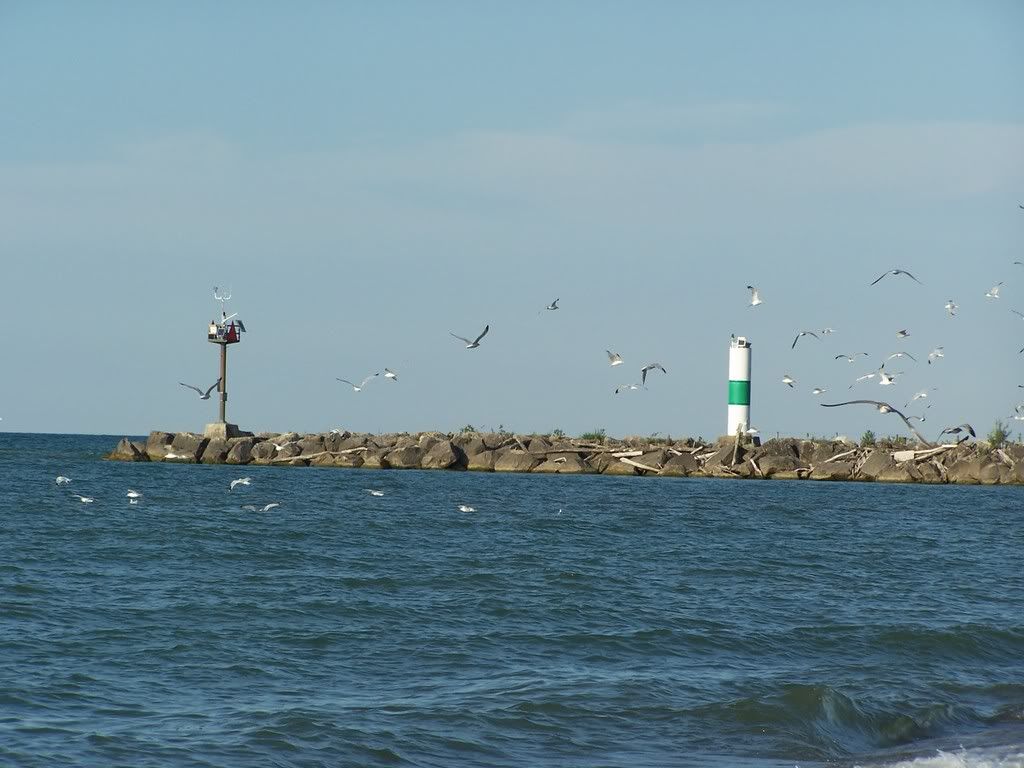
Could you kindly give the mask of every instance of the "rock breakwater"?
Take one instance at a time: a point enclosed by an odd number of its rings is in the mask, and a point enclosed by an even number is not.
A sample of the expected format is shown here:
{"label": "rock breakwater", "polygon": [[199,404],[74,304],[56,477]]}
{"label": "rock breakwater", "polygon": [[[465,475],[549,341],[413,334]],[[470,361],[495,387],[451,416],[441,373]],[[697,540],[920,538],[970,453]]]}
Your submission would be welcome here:
{"label": "rock breakwater", "polygon": [[573,474],[638,475],[686,477],[975,484],[1024,484],[1024,445],[1016,444],[996,448],[980,441],[917,449],[903,443],[881,442],[864,448],[848,442],[786,438],[770,440],[762,445],[725,438],[713,443],[690,439],[675,440],[644,437],[577,439],[554,435],[521,435],[491,432],[366,434],[335,430],[327,434],[265,433],[225,439],[184,432],[152,432],[144,443],[123,438],[106,458],[123,461],[393,469],[422,469]]}

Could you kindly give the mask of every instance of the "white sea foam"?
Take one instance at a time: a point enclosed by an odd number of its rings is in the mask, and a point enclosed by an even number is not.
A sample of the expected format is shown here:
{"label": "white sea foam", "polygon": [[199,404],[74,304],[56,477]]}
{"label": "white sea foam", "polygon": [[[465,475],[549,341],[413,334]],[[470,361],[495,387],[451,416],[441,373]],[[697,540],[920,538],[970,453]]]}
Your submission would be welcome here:
{"label": "white sea foam", "polygon": [[[886,763],[877,768],[1024,768],[1024,747],[1002,748],[995,749],[984,748],[949,751],[938,750],[935,755],[918,757],[893,763]],[[868,768],[859,765],[854,768]]]}

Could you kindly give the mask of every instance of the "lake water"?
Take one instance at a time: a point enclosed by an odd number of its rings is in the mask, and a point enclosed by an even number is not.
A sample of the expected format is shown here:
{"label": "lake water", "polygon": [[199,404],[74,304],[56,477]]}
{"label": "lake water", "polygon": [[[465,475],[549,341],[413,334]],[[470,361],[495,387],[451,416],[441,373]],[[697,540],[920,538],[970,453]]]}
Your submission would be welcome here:
{"label": "lake water", "polygon": [[[3,434],[0,445],[0,766],[731,766],[755,768],[805,766],[1024,766],[1024,488],[908,486],[712,480],[109,463],[98,460],[118,437]],[[229,492],[229,481],[243,475],[253,482]],[[145,494],[138,505],[128,505],[128,488]],[[281,504],[264,514],[241,505]],[[55,486],[58,473],[74,479],[70,487]],[[71,491],[96,498],[83,505]]]}

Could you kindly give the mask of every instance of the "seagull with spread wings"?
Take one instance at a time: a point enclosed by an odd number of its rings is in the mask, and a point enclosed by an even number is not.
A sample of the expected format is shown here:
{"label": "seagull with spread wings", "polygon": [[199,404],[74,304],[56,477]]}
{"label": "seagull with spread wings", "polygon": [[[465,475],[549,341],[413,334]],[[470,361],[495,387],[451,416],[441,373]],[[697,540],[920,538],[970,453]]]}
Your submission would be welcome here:
{"label": "seagull with spread wings", "polygon": [[753,307],[764,303],[760,296],[759,290],[755,287],[751,285],[747,285],[747,289],[751,291],[751,298],[749,306]]}
{"label": "seagull with spread wings", "polygon": [[348,380],[336,377],[339,382],[345,383],[352,387],[354,392],[359,392],[374,378],[381,374],[378,372],[364,378],[358,385]]}
{"label": "seagull with spread wings", "polygon": [[648,372],[655,369],[667,374],[666,369],[659,363],[655,363],[646,364],[641,370],[641,384],[645,386],[646,378]]}
{"label": "seagull with spread wings", "polygon": [[489,323],[480,334],[473,340],[462,337],[450,332],[450,335],[462,341],[466,344],[466,349],[473,349],[479,347],[482,339],[489,332]]}
{"label": "seagull with spread wings", "polygon": [[221,381],[219,377],[218,380],[208,388],[205,392],[201,389],[195,386],[180,382],[178,383],[182,386],[193,390],[198,393],[199,399],[204,400],[210,399],[212,391],[217,388]]}
{"label": "seagull with spread wings", "polygon": [[819,340],[821,339],[815,332],[811,331],[803,330],[798,333],[792,342],[791,349],[794,349],[797,343],[801,337],[809,335]]}
{"label": "seagull with spread wings", "polygon": [[909,272],[905,270],[897,268],[888,271],[884,273],[871,283],[869,284],[873,286],[889,275],[897,276],[901,274],[905,275],[919,284],[924,284]]}
{"label": "seagull with spread wings", "polygon": [[874,406],[878,412],[884,414],[889,413],[893,413],[900,417],[917,439],[926,446],[930,447],[931,443],[924,438],[914,427],[906,416],[901,412],[889,404],[881,401],[867,400],[852,400],[831,404],[821,403],[821,407],[837,407],[854,404],[868,404]]}

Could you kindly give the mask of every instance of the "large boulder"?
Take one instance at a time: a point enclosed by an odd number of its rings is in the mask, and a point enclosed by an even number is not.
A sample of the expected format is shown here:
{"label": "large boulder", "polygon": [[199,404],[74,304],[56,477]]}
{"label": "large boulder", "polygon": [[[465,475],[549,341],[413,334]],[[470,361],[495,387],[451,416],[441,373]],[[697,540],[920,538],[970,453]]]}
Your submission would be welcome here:
{"label": "large boulder", "polygon": [[607,462],[600,472],[605,475],[628,475],[630,476],[638,474],[638,470],[634,466],[621,461],[611,456],[611,460]]}
{"label": "large boulder", "polygon": [[330,451],[336,451],[341,450],[341,443],[345,440],[351,437],[351,433],[346,430],[331,432],[323,436],[324,449]]}
{"label": "large boulder", "polygon": [[526,446],[530,452],[536,454],[543,454],[551,449],[552,445],[549,441],[542,437],[531,437],[526,444]]}
{"label": "large boulder", "polygon": [[148,456],[152,460],[158,460],[162,459],[168,450],[174,438],[174,433],[159,431],[154,431],[149,434],[146,443],[145,450]]}
{"label": "large boulder", "polygon": [[483,452],[489,450],[480,436],[475,433],[460,433],[452,438],[453,445],[460,449],[467,457],[475,455]]}
{"label": "large boulder", "polygon": [[687,476],[695,472],[699,469],[699,464],[690,452],[685,452],[674,456],[670,456],[665,462],[662,468],[662,475],[667,476]]}
{"label": "large boulder", "polygon": [[142,462],[150,460],[145,444],[134,442],[125,437],[118,442],[115,448],[106,458],[113,460],[133,462]]}
{"label": "large boulder", "polygon": [[506,448],[497,452],[494,468],[495,471],[502,472],[529,472],[539,464],[538,458],[529,453],[518,449]]}
{"label": "large boulder", "polygon": [[338,439],[332,443],[330,450],[338,451],[347,450],[352,448],[367,447],[370,443],[368,436],[364,434],[352,434],[348,436]]}
{"label": "large boulder", "polygon": [[495,471],[496,450],[485,450],[467,456],[467,469],[471,471]]}
{"label": "large boulder", "polygon": [[388,450],[380,448],[371,448],[361,454],[363,461],[362,467],[370,469],[386,469],[391,467],[388,458]]}
{"label": "large boulder", "polygon": [[257,443],[251,448],[250,455],[250,460],[257,463],[267,463],[275,457],[277,453],[274,443],[269,439]]}
{"label": "large boulder", "polygon": [[192,433],[179,433],[174,436],[170,447],[170,451],[177,455],[184,455],[194,462],[199,461],[209,441],[208,439],[201,435]]}
{"label": "large boulder", "polygon": [[[785,473],[794,473],[798,468],[806,466],[796,456],[782,452],[771,455],[764,456],[759,459],[755,459],[761,476],[768,478]],[[785,475],[781,475],[779,479],[785,479]]]}
{"label": "large boulder", "polygon": [[537,473],[582,474],[591,472],[591,469],[584,462],[578,454],[574,453],[550,455],[548,459],[534,468],[532,472]]}
{"label": "large boulder", "polygon": [[654,449],[634,459],[637,462],[656,469],[661,469],[666,462],[668,455],[667,451],[663,449]]}
{"label": "large boulder", "polygon": [[391,468],[398,469],[416,469],[421,467],[421,463],[425,453],[424,449],[418,445],[406,445],[403,447],[399,447],[387,453],[386,458],[388,464]]}
{"label": "large boulder", "polygon": [[892,468],[895,464],[888,450],[875,448],[868,456],[860,468],[856,475],[858,479],[869,480],[874,480],[882,473]]}
{"label": "large boulder", "polygon": [[466,468],[466,455],[449,440],[443,440],[435,443],[422,457],[420,466],[424,469],[439,469]]}
{"label": "large boulder", "polygon": [[922,478],[921,473],[913,461],[906,461],[898,463],[894,463],[884,469],[876,475],[875,480],[879,482],[902,483],[914,483],[919,482]]}
{"label": "large boulder", "polygon": [[319,453],[325,450],[325,441],[322,435],[307,435],[297,442],[302,455],[306,455]]}
{"label": "large boulder", "polygon": [[[297,441],[293,441],[283,444],[279,442],[273,448],[276,454],[270,458],[274,461],[281,460],[283,464],[285,459],[289,459],[298,457],[302,451]],[[277,446],[281,446],[279,449]]]}
{"label": "large boulder", "polygon": [[224,463],[238,465],[248,464],[252,458],[252,452],[256,442],[254,438],[250,437],[244,437],[231,440],[229,442],[230,447]]}
{"label": "large boulder", "polygon": [[799,459],[800,453],[801,441],[791,438],[776,438],[768,441],[759,448],[755,450],[752,456],[760,465],[761,458],[772,457],[790,457],[795,459]]}
{"label": "large boulder", "polygon": [[814,466],[813,470],[810,474],[810,479],[814,480],[837,481],[849,480],[852,476],[855,463],[852,461],[841,461],[826,463],[821,463]]}
{"label": "large boulder", "polygon": [[209,440],[200,458],[200,462],[204,464],[224,464],[229,452],[228,440],[220,438],[214,438]]}

